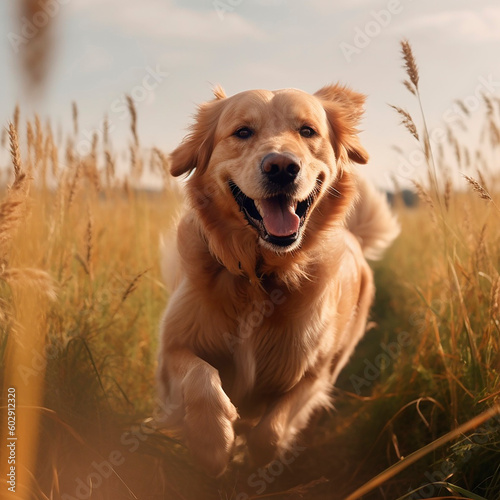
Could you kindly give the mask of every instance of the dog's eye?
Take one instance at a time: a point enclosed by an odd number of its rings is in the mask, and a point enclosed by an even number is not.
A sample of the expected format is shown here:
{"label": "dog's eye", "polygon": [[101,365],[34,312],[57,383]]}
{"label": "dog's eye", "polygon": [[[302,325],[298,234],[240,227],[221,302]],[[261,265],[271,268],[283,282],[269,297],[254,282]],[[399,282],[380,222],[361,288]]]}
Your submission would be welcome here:
{"label": "dog's eye", "polygon": [[235,131],[233,135],[241,139],[247,139],[251,137],[254,133],[250,128],[246,127],[242,127]]}
{"label": "dog's eye", "polygon": [[307,126],[304,126],[300,128],[299,132],[302,137],[309,138],[315,135],[316,133],[311,127]]}

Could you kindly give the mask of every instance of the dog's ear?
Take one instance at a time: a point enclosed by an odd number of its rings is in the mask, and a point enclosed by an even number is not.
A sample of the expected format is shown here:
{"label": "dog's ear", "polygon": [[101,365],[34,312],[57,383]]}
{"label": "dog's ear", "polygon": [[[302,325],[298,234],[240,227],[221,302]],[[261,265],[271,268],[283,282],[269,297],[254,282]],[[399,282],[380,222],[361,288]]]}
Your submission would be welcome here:
{"label": "dog's ear", "polygon": [[170,173],[176,177],[186,173],[189,173],[195,169],[200,172],[204,171],[208,164],[214,145],[215,132],[218,121],[223,108],[226,97],[224,90],[220,87],[216,87],[214,90],[215,99],[200,105],[195,119],[195,123],[191,126],[190,132],[176,149],[171,153],[170,158],[171,162]]}
{"label": "dog's ear", "polygon": [[367,151],[363,148],[359,140],[357,127],[364,110],[365,95],[355,92],[344,86],[337,84],[323,87],[314,94],[322,103],[332,130],[332,142],[337,158],[345,162],[349,160],[361,164],[366,164],[369,158]]}

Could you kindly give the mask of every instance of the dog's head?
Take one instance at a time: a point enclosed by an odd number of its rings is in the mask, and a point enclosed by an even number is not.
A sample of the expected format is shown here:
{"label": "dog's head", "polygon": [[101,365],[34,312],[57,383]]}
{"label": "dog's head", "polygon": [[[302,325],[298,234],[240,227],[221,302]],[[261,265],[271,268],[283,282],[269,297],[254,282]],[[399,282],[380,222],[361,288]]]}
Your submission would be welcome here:
{"label": "dog's head", "polygon": [[344,196],[339,188],[344,174],[351,162],[366,163],[368,155],[359,142],[356,127],[362,112],[364,96],[338,85],[324,87],[313,95],[294,89],[272,91],[252,89],[227,98],[221,88],[216,89],[214,100],[200,106],[196,121],[190,133],[171,156],[171,174],[177,176],[193,172],[188,181],[188,191],[194,206],[207,229],[225,239],[221,244],[231,245],[237,229],[238,238],[248,244],[251,240],[261,252],[283,254],[299,248],[309,233],[321,227],[321,221],[332,216],[324,212],[325,200]]}

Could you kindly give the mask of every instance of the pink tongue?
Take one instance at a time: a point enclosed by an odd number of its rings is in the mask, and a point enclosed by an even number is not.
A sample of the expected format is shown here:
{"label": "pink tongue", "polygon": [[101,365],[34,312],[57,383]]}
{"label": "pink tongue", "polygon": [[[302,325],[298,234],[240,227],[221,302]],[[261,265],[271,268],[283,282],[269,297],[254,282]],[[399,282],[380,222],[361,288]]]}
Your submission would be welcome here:
{"label": "pink tongue", "polygon": [[300,219],[295,213],[294,206],[281,197],[274,197],[260,200],[260,206],[261,206],[263,221],[266,229],[269,234],[280,237],[289,236],[297,232],[299,228]]}

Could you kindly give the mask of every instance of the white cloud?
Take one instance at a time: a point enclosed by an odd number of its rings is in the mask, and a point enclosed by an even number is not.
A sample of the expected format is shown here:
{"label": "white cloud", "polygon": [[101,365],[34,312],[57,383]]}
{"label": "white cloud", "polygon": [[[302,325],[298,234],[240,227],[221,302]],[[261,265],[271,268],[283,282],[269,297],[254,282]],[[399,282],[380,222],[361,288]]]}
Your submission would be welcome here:
{"label": "white cloud", "polygon": [[170,0],[144,0],[131,2],[122,0],[73,0],[72,4],[79,14],[86,13],[94,20],[108,26],[113,25],[123,29],[128,35],[145,36],[160,39],[174,38],[208,42],[218,42],[246,38],[257,38],[261,39],[265,37],[262,31],[239,15],[237,6],[223,13],[217,12],[215,8],[209,11],[198,11],[174,5]]}
{"label": "white cloud", "polygon": [[398,26],[398,32],[404,33],[410,31],[419,31],[431,29],[438,30],[445,36],[454,39],[458,39],[462,42],[483,42],[500,41],[500,7],[485,7],[487,8],[473,10],[468,9],[444,12],[420,16]]}

